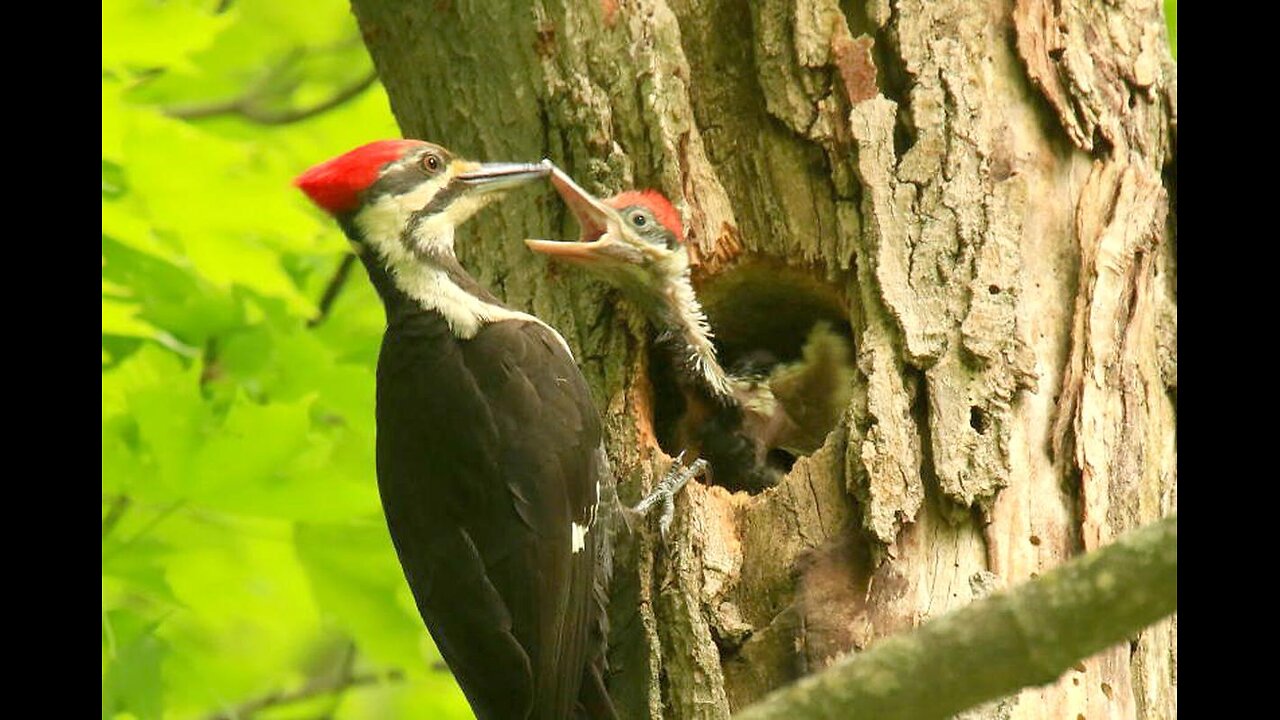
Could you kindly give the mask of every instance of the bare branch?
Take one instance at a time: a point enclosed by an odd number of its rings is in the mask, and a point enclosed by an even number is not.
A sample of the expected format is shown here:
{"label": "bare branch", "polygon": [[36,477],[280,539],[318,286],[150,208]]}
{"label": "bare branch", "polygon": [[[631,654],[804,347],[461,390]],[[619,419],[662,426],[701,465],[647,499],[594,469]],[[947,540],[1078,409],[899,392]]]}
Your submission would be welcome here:
{"label": "bare branch", "polygon": [[740,720],[854,718],[903,719],[945,718],[983,702],[1013,693],[1024,687],[1049,683],[1082,659],[1126,639],[1177,609],[1177,521],[1175,515],[1125,535],[1109,546],[1076,559],[1011,591],[998,593],[929,622],[913,632],[885,639],[865,652],[848,657],[823,672],[776,691],[737,715]]}
{"label": "bare branch", "polygon": [[110,499],[110,505],[105,516],[102,518],[102,538],[106,538],[114,529],[123,515],[130,505],[130,499],[125,495],[122,494]]}
{"label": "bare branch", "polygon": [[348,667],[346,672],[340,672],[332,675],[313,678],[301,687],[292,691],[276,691],[246,701],[228,710],[217,712],[207,716],[207,720],[245,720],[264,710],[294,703],[301,702],[363,686],[404,681],[404,675],[402,671],[397,670],[351,674]]}
{"label": "bare branch", "polygon": [[205,104],[166,108],[165,113],[171,117],[190,120],[226,115],[238,115],[249,121],[265,125],[280,125],[296,122],[324,113],[345,103],[359,95],[377,80],[377,70],[372,70],[358,80],[340,89],[328,99],[307,108],[270,109],[264,106],[264,83],[252,88],[237,98]]}
{"label": "bare branch", "polygon": [[318,314],[308,321],[308,327],[313,328],[324,322],[328,316],[332,306],[343,289],[356,258],[354,254],[348,252],[343,258],[328,282],[318,304]]}
{"label": "bare branch", "polygon": [[165,506],[140,529],[126,540],[104,552],[102,558],[104,562],[109,559],[128,549],[135,543],[146,536],[157,526],[185,504],[185,499],[178,499]]}

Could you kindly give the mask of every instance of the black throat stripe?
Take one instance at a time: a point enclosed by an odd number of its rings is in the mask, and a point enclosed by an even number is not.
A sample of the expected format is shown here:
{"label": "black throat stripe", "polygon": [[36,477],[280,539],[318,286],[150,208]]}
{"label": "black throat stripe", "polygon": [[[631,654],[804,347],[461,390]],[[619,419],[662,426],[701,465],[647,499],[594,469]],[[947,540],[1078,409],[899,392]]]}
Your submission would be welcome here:
{"label": "black throat stripe", "polygon": [[419,226],[424,220],[440,213],[469,188],[466,184],[455,177],[436,193],[424,207],[413,212],[400,237],[401,244],[409,251],[416,253],[416,247],[413,241],[413,236]]}

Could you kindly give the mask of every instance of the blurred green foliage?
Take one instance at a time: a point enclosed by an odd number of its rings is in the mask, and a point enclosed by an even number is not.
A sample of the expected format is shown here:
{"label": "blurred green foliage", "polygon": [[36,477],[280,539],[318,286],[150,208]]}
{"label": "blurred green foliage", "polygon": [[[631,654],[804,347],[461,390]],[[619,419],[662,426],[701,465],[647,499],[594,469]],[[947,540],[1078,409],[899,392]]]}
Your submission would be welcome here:
{"label": "blurred green foliage", "polygon": [[1176,61],[1177,57],[1177,0],[1164,0],[1164,7],[1169,36],[1169,42],[1172,56]]}
{"label": "blurred green foliage", "polygon": [[[306,326],[347,245],[337,228],[289,185],[304,168],[365,141],[400,135],[349,10],[344,2],[103,0],[102,115],[102,717],[106,718],[294,718],[471,717],[470,712],[420,622],[381,517],[373,471],[373,363],[383,327],[382,309],[358,269],[323,324]],[[343,100],[323,113],[308,111],[333,99]]]}
{"label": "blurred green foliage", "polygon": [[[354,276],[321,326],[306,326],[347,245],[335,226],[289,185],[305,167],[366,141],[399,135],[380,84],[365,87],[373,69],[345,2],[105,0],[103,7],[102,170],[102,716],[106,718],[293,718],[470,717],[470,712],[422,627],[397,563],[380,513],[373,474],[373,365],[383,325],[382,309],[367,282]],[[1165,0],[1172,48],[1176,58],[1176,0]],[[333,109],[311,115],[307,110],[350,95]]]}

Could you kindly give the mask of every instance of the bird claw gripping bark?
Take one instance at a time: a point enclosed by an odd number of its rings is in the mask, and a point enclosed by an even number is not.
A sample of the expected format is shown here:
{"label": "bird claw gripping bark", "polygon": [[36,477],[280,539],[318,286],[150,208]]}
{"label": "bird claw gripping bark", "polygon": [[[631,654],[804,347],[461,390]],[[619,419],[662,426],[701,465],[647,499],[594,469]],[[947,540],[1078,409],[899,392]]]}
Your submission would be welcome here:
{"label": "bird claw gripping bark", "polygon": [[674,517],[674,497],[692,478],[706,471],[707,461],[700,458],[687,465],[683,461],[683,451],[673,462],[666,475],[649,495],[644,498],[631,509],[636,515],[645,516],[660,502],[662,508],[659,518],[659,528],[661,537],[664,541]]}

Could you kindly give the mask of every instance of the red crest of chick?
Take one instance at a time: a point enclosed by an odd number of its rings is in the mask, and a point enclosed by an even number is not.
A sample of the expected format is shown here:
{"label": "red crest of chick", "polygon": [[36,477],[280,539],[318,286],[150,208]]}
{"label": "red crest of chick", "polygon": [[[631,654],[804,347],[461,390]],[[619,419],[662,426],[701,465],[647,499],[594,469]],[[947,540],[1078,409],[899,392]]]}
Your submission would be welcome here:
{"label": "red crest of chick", "polygon": [[608,205],[616,209],[621,209],[641,204],[652,212],[656,220],[669,230],[675,237],[678,242],[683,243],[685,238],[680,214],[667,198],[661,193],[655,190],[632,190],[623,192],[604,201]]}

